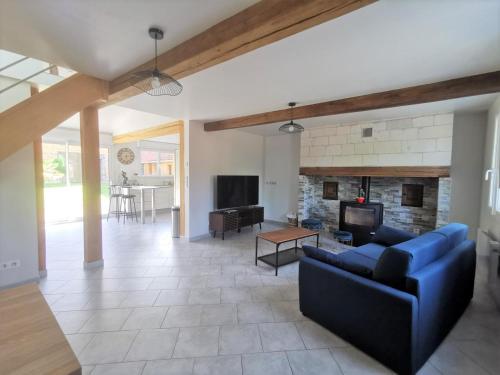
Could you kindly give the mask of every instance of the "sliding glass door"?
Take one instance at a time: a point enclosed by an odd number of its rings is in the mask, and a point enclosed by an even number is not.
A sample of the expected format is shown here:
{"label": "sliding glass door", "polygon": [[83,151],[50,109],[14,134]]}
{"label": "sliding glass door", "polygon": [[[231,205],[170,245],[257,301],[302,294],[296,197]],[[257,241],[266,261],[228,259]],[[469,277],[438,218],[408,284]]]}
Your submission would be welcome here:
{"label": "sliding glass door", "polygon": [[[80,145],[69,143],[53,143],[43,142],[43,151],[44,186],[45,208],[45,219],[47,223],[59,223],[80,220],[83,216],[82,183],[81,149]],[[107,212],[108,204],[108,187],[109,181],[108,148],[100,148],[101,172],[101,202],[102,212]]]}

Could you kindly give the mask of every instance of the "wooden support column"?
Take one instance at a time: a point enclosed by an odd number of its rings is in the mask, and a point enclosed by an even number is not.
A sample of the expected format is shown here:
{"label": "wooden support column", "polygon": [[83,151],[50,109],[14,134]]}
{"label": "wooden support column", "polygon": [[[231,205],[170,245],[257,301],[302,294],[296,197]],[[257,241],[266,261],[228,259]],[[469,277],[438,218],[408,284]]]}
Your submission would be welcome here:
{"label": "wooden support column", "polygon": [[95,267],[103,265],[102,247],[102,237],[100,193],[101,189],[100,172],[99,137],[98,114],[98,110],[96,106],[90,106],[80,111],[80,124],[82,171],[83,203],[84,243],[84,267],[89,268]]}
{"label": "wooden support column", "polygon": [[46,266],[46,240],[45,229],[44,206],[44,188],[43,165],[42,138],[41,137],[33,142],[35,178],[36,200],[37,224],[38,250],[38,255],[39,273],[41,277],[45,277],[47,273]]}
{"label": "wooden support column", "polygon": [[185,178],[185,158],[184,151],[185,153],[184,136],[184,123],[183,121],[179,128],[179,169],[180,167],[179,173],[179,177],[180,181],[179,185],[180,191],[180,235],[182,238],[185,234],[185,222],[186,218],[185,213],[185,185],[186,187]]}
{"label": "wooden support column", "polygon": [[[47,274],[46,265],[46,238],[45,227],[44,194],[43,160],[42,143],[42,138],[38,137],[33,143],[34,160],[35,180],[36,205],[37,227],[38,256],[39,272],[40,276],[44,278]],[[31,86],[31,97],[39,93],[38,87],[34,86]]]}

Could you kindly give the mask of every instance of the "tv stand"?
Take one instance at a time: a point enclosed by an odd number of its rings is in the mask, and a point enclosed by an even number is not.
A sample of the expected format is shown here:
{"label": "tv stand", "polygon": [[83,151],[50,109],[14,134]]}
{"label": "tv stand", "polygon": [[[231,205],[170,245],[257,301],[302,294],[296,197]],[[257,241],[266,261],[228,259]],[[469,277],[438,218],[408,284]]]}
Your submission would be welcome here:
{"label": "tv stand", "polygon": [[242,207],[213,211],[209,213],[209,230],[212,234],[214,238],[218,232],[220,232],[224,241],[225,232],[233,230],[240,232],[242,227],[251,226],[258,224],[261,229],[261,224],[264,220],[264,208],[259,206],[249,206],[247,207]]}

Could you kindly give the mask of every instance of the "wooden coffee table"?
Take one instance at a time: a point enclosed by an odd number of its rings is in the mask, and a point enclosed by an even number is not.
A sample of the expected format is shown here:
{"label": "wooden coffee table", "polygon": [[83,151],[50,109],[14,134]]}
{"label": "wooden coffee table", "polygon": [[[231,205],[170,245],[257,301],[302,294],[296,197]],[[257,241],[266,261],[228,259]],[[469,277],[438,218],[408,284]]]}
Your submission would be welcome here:
{"label": "wooden coffee table", "polygon": [[[278,276],[278,267],[294,262],[300,259],[304,254],[301,248],[297,246],[297,241],[307,237],[316,236],[317,247],[319,244],[319,231],[315,231],[303,228],[293,227],[295,228],[288,228],[269,232],[261,233],[256,236],[255,251],[255,265],[257,265],[257,261],[259,260],[271,266],[275,267],[275,275]],[[259,238],[274,243],[276,246],[276,252],[258,257],[258,242]],[[282,243],[295,241],[295,247],[290,248],[279,251],[279,247]]]}

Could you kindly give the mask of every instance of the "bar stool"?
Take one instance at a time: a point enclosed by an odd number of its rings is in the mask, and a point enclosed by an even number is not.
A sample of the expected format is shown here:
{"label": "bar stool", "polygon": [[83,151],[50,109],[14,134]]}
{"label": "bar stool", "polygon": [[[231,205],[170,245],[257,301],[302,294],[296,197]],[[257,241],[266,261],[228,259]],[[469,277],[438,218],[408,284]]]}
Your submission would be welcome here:
{"label": "bar stool", "polygon": [[[110,184],[109,187],[109,204],[107,216],[107,222],[109,219],[110,214],[114,214],[117,218],[118,222],[119,220],[120,212],[121,198],[123,194],[122,193],[121,186],[119,185],[114,185]],[[112,210],[113,203],[114,201],[114,210]]]}
{"label": "bar stool", "polygon": [[312,230],[321,230],[323,226],[321,220],[312,218],[308,218],[301,221],[301,225],[303,229],[304,228]]}
{"label": "bar stool", "polygon": [[129,193],[131,192],[127,192],[123,194],[122,194],[121,198],[120,207],[120,213],[119,215],[123,216],[124,220],[123,219],[124,223],[130,216],[133,219],[135,216],[136,222],[138,222],[138,218],[136,209],[135,200],[135,195],[131,194]]}

